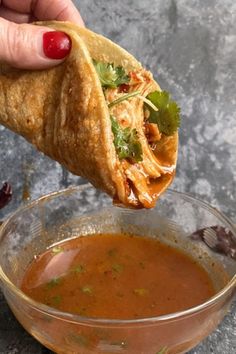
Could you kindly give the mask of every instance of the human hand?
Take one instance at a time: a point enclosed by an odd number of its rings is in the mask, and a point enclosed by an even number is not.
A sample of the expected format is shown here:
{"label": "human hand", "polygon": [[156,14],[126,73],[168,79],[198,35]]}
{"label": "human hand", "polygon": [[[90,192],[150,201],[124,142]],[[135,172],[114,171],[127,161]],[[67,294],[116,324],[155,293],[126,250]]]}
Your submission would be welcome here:
{"label": "human hand", "polygon": [[71,47],[71,40],[65,33],[55,31],[50,28],[29,24],[30,22],[40,20],[53,20],[70,21],[76,23],[81,26],[84,26],[82,18],[73,3],[69,0],[0,0],[0,61],[5,62],[15,67],[25,69],[41,69],[51,67],[58,64],[69,54]]}

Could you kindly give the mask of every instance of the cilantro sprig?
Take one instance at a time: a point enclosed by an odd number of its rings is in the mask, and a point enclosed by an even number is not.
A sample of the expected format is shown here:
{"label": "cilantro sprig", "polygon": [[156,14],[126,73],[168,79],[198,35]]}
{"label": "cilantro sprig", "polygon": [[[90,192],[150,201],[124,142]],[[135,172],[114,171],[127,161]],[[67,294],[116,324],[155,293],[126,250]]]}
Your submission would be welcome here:
{"label": "cilantro sprig", "polygon": [[127,158],[135,161],[136,162],[142,161],[142,148],[137,136],[137,132],[136,129],[132,129],[128,127],[123,129],[119,124],[116,119],[112,116],[111,115],[112,131],[112,132],[114,136],[114,140],[113,140],[119,159],[125,159]]}
{"label": "cilantro sprig", "polygon": [[93,63],[100,80],[102,87],[107,88],[115,88],[123,84],[127,84],[130,80],[129,76],[126,73],[123,67],[119,66],[115,67],[113,63],[107,63],[99,62],[93,59]]}
{"label": "cilantro sprig", "polygon": [[156,353],[157,354],[167,354],[167,347],[163,347],[161,350]]}
{"label": "cilantro sprig", "polygon": [[62,279],[59,277],[57,278],[53,278],[47,283],[46,284],[47,289],[51,289],[55,287],[60,284],[61,284]]}
{"label": "cilantro sprig", "polygon": [[56,246],[52,248],[52,254],[55,255],[56,255],[64,251],[64,249],[63,248],[59,246]]}
{"label": "cilantro sprig", "polygon": [[173,135],[177,130],[180,125],[180,109],[176,102],[171,100],[169,92],[164,91],[160,92],[158,91],[154,91],[147,96],[147,99],[151,101],[157,108],[158,110],[156,111],[152,108],[149,105],[145,104],[145,108],[149,110],[150,114],[148,120],[151,123],[156,123],[160,131],[161,132],[167,135]]}

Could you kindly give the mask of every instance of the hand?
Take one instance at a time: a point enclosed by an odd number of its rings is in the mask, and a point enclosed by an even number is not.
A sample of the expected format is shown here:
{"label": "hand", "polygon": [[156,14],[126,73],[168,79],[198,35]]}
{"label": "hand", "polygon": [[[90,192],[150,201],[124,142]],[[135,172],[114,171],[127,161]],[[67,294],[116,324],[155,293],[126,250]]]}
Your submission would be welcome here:
{"label": "hand", "polygon": [[55,31],[50,28],[32,25],[27,23],[39,20],[53,20],[70,21],[84,27],[83,21],[78,11],[71,0],[0,0],[0,61],[5,62],[15,67],[26,69],[41,69],[50,67],[58,64],[69,54],[71,47],[71,40],[65,33]]}

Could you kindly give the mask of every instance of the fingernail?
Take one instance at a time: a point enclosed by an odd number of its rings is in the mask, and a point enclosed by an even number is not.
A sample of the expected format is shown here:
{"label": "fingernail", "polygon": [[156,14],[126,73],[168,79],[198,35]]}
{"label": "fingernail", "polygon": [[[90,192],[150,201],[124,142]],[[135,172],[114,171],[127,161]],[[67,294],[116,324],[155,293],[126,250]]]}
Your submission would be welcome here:
{"label": "fingernail", "polygon": [[62,59],[66,57],[70,52],[71,48],[71,40],[69,36],[63,32],[57,31],[52,31],[48,32],[43,33],[43,49],[45,56],[51,59]]}

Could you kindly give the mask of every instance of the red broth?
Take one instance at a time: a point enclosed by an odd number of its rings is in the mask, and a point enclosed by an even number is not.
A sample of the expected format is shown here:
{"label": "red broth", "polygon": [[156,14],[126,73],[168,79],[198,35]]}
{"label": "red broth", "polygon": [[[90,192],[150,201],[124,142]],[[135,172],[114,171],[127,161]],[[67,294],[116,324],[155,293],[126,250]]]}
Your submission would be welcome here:
{"label": "red broth", "polygon": [[50,249],[35,258],[28,268],[24,276],[21,289],[30,297],[37,301],[58,309],[64,311],[94,318],[121,319],[132,319],[163,315],[187,309],[202,303],[215,294],[213,285],[209,276],[199,263],[181,251],[153,239],[136,236],[113,234],[100,234],[71,239]]}

